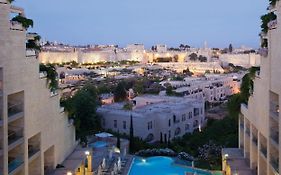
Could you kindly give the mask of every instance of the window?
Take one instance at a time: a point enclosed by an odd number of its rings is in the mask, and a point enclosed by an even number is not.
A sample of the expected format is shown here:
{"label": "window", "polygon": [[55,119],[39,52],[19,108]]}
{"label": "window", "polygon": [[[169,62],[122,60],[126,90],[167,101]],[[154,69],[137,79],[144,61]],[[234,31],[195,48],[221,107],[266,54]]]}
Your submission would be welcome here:
{"label": "window", "polygon": [[169,119],[168,125],[170,128],[171,124],[171,119]]}
{"label": "window", "polygon": [[147,123],[148,129],[148,130],[152,129],[152,123],[153,125],[152,121],[151,121]]}
{"label": "window", "polygon": [[123,121],[123,129],[126,129],[126,121]]}
{"label": "window", "polygon": [[192,112],[189,112],[189,119],[192,119]]}
{"label": "window", "polygon": [[183,114],[182,117],[182,121],[185,121],[186,119],[186,114]]}
{"label": "window", "polygon": [[114,120],[114,128],[117,128],[117,120]]}
{"label": "window", "polygon": [[187,124],[186,123],[185,128],[186,131],[189,130],[189,124]]}
{"label": "window", "polygon": [[199,114],[199,108],[194,108],[194,116],[198,116]]}

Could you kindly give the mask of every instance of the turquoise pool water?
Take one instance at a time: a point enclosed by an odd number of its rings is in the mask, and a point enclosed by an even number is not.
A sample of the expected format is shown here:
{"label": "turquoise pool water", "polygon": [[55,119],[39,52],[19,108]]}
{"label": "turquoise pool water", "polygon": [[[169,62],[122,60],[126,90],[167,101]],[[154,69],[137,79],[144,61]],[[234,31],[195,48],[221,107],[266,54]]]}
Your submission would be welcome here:
{"label": "turquoise pool water", "polygon": [[94,148],[102,148],[107,146],[107,143],[103,141],[97,141],[92,143],[91,144],[90,142],[89,147]]}
{"label": "turquoise pool water", "polygon": [[197,170],[187,167],[185,167],[174,165],[174,161],[172,158],[168,157],[152,157],[144,159],[136,157],[133,162],[129,175],[185,175],[186,172],[190,172],[197,173],[197,175],[211,175],[211,173],[206,171],[201,170]]}

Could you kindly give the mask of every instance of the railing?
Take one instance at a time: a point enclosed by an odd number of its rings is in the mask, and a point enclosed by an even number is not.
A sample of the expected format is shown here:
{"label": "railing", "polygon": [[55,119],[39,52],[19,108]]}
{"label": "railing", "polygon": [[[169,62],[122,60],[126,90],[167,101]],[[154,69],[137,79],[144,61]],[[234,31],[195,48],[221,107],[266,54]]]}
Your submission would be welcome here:
{"label": "railing", "polygon": [[23,112],[23,103],[17,103],[19,104],[15,104],[8,106],[8,117],[10,117],[20,113]]}
{"label": "railing", "polygon": [[266,57],[268,56],[268,48],[260,48],[258,51],[258,52],[261,56]]}
{"label": "railing", "polygon": [[277,20],[273,20],[269,22],[268,25],[267,25],[270,30],[278,28],[277,27]]}
{"label": "railing", "polygon": [[262,38],[266,38],[267,37],[267,33],[263,32],[262,32],[258,35]]}
{"label": "railing", "polygon": [[255,76],[256,78],[260,78],[260,71],[256,71]]}
{"label": "railing", "polygon": [[278,157],[277,159],[272,157],[270,160],[270,163],[274,169],[275,169],[278,174],[279,172],[279,161]]}
{"label": "railing", "polygon": [[31,57],[36,56],[36,54],[35,50],[33,50],[27,49],[26,52],[26,57]]}
{"label": "railing", "polygon": [[0,3],[7,4],[9,2],[6,0],[0,0]]}
{"label": "railing", "polygon": [[278,121],[279,115],[279,111],[280,113],[279,109],[280,111],[279,106],[279,105],[273,102],[270,102],[270,114],[271,116],[276,118]]}
{"label": "railing", "polygon": [[24,9],[23,8],[17,7],[13,5],[11,5],[10,9],[11,13],[16,13],[22,15],[20,16],[24,16]]}
{"label": "railing", "polygon": [[10,29],[12,30],[16,30],[23,31],[24,29],[21,23],[20,23],[16,21],[10,21]]}
{"label": "railing", "polygon": [[40,151],[40,149],[36,148],[29,148],[28,151],[28,157],[30,158],[34,155]]}
{"label": "railing", "polygon": [[39,78],[41,78],[42,79],[47,77],[47,72],[39,72]]}
{"label": "railing", "polygon": [[250,131],[249,127],[246,127],[246,133],[249,137],[250,135]]}
{"label": "railing", "polygon": [[277,143],[275,144],[279,144],[279,132],[275,130],[271,129],[270,132],[270,136],[273,141]]}
{"label": "railing", "polygon": [[56,91],[51,91],[50,93],[50,97],[53,97],[58,95],[58,92]]}
{"label": "railing", "polygon": [[257,137],[253,135],[252,138],[253,143],[257,146],[258,142]]}
{"label": "railing", "polygon": [[265,156],[263,157],[267,157],[267,148],[261,145],[260,148],[261,153]]}
{"label": "railing", "polygon": [[23,156],[19,156],[14,158],[9,158],[13,160],[9,160],[8,165],[8,172],[10,173],[14,171],[16,169],[23,164],[24,160],[23,162]]}
{"label": "railing", "polygon": [[243,129],[244,129],[244,123],[240,123],[240,128]]}
{"label": "railing", "polygon": [[23,128],[16,127],[10,127],[9,125],[9,129],[12,128],[10,129],[12,130],[8,130],[8,143],[9,145],[19,140],[19,139],[23,138]]}

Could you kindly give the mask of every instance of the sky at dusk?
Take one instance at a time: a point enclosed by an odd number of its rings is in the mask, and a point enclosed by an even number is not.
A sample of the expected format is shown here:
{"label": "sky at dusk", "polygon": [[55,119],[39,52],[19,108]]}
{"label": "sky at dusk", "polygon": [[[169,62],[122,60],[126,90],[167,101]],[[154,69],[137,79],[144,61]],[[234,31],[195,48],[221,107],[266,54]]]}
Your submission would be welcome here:
{"label": "sky at dusk", "polygon": [[226,47],[231,43],[236,47],[243,45],[254,47],[258,47],[259,43],[258,33],[260,32],[260,16],[266,13],[266,8],[268,4],[268,0],[237,0],[233,1],[225,0],[16,0],[15,4],[24,8],[27,16],[34,20],[35,25],[32,30],[40,34],[42,38],[51,41],[57,41],[75,45],[82,44],[117,44],[121,46],[125,46],[130,43],[142,43],[149,47],[155,44],[162,43],[174,47],[182,43],[197,47],[203,46],[204,41],[207,41],[210,47]]}

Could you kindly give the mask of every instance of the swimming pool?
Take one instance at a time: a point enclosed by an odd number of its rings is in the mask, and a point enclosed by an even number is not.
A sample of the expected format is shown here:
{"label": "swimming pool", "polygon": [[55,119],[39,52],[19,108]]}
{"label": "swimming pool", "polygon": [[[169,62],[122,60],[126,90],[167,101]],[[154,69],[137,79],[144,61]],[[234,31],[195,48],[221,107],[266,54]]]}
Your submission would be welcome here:
{"label": "swimming pool", "polygon": [[97,141],[92,143],[91,144],[90,142],[89,147],[94,148],[102,148],[107,146],[107,143],[104,141]]}
{"label": "swimming pool", "polygon": [[186,172],[190,172],[197,173],[197,175],[211,175],[211,173],[206,171],[194,169],[187,167],[180,166],[174,165],[174,161],[173,158],[168,157],[164,157],[160,156],[162,157],[152,157],[144,159],[137,157],[133,160],[132,166],[130,170],[129,175],[185,175]]}

